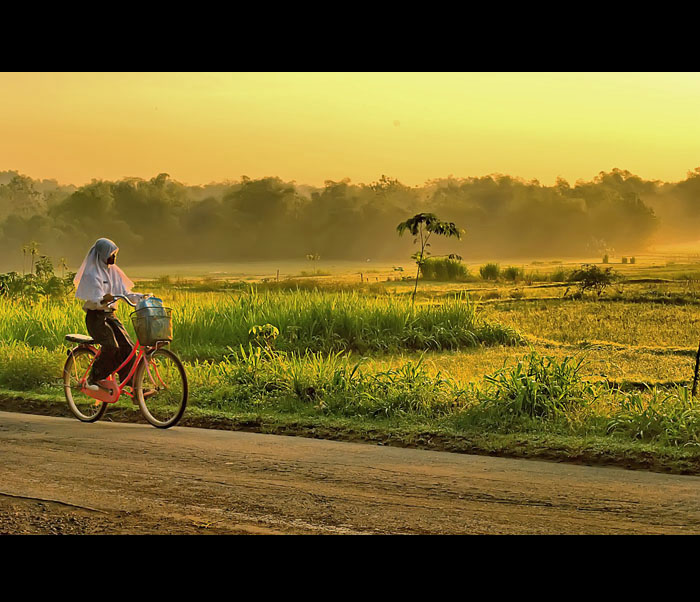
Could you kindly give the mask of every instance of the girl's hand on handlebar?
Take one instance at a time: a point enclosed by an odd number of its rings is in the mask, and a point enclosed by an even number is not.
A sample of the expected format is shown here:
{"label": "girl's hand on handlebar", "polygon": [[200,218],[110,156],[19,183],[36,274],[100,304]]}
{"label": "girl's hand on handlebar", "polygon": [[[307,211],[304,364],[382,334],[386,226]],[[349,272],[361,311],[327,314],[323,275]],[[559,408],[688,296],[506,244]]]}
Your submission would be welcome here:
{"label": "girl's hand on handlebar", "polygon": [[115,299],[114,296],[108,293],[106,294],[105,294],[102,300],[102,304],[110,303],[111,302]]}

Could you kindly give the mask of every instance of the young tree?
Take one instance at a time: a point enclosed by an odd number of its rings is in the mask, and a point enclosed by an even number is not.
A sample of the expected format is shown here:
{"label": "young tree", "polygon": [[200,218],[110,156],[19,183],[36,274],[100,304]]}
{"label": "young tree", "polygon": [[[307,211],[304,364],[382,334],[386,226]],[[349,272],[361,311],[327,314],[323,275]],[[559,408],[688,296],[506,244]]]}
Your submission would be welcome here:
{"label": "young tree", "polygon": [[439,219],[435,214],[429,213],[419,213],[397,226],[397,231],[400,237],[407,230],[416,237],[413,244],[420,242],[420,250],[412,255],[417,264],[416,280],[412,297],[412,305],[414,305],[420,271],[423,264],[426,258],[430,253],[426,250],[430,245],[428,241],[433,234],[440,236],[461,238],[464,230],[459,228],[452,222],[446,222]]}
{"label": "young tree", "polygon": [[59,260],[59,266],[61,267],[62,271],[62,278],[65,279],[65,271],[68,267],[66,258],[62,256]]}
{"label": "young tree", "polygon": [[34,266],[35,258],[38,252],[39,248],[39,244],[35,241],[31,241],[28,246],[28,250],[31,255],[32,259],[31,272],[29,273],[33,274],[34,272]]}
{"label": "young tree", "polygon": [[36,276],[42,280],[48,280],[54,276],[54,270],[53,265],[49,257],[42,255],[36,263]]}
{"label": "young tree", "polygon": [[28,251],[29,253],[29,245],[24,245],[22,246],[23,258],[23,276],[25,275],[26,271],[26,255]]}

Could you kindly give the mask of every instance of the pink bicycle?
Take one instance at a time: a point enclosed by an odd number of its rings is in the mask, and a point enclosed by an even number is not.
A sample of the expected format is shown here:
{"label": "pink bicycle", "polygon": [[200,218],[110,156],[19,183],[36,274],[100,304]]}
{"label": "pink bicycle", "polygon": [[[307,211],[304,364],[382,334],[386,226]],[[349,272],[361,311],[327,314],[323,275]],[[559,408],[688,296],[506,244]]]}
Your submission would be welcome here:
{"label": "pink bicycle", "polygon": [[[87,380],[92,365],[101,352],[91,337],[78,334],[67,334],[65,340],[79,344],[69,351],[63,374],[65,396],[72,413],[82,422],[96,422],[103,416],[109,405],[117,402],[123,393],[132,398],[133,403],[137,404],[146,420],[155,427],[168,428],[178,423],[184,413],[188,398],[188,383],[183,364],[173,352],[164,347],[170,343],[169,339],[148,341],[149,345],[142,345],[138,340],[127,359],[106,378],[111,383],[109,387],[94,391],[86,388]],[[124,382],[117,382],[114,375],[134,358],[134,362]],[[129,299],[120,295],[114,299],[122,298],[133,307],[137,307]],[[168,324],[170,319],[169,309],[163,308],[167,313]]]}

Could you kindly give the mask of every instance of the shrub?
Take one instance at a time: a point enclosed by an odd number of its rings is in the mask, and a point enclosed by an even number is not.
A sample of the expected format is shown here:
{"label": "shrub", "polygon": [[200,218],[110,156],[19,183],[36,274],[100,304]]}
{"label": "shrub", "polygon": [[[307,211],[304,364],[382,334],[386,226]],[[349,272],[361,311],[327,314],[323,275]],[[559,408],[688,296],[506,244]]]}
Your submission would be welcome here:
{"label": "shrub", "polygon": [[443,281],[455,281],[466,280],[469,275],[467,267],[458,259],[454,256],[448,256],[446,257],[440,257],[428,258],[424,260],[420,267],[421,273],[424,279],[428,280]]}
{"label": "shrub", "polygon": [[535,351],[531,352],[519,360],[515,366],[501,369],[494,374],[485,376],[483,384],[477,391],[477,396],[483,410],[495,412],[505,418],[525,417],[539,419],[565,418],[568,412],[586,405],[593,395],[590,385],[581,379],[581,369],[584,362],[567,356],[561,361],[542,355]]}
{"label": "shrub", "polygon": [[585,264],[579,269],[574,271],[569,277],[569,282],[574,282],[578,283],[580,293],[582,294],[589,290],[594,290],[600,297],[605,289],[617,279],[617,275],[613,271],[611,267],[601,270],[597,265]]}
{"label": "shrub", "polygon": [[521,280],[524,276],[524,269],[512,266],[509,266],[502,271],[502,276],[507,280],[512,281],[516,281]]}
{"label": "shrub", "polygon": [[37,274],[29,274],[22,276],[15,272],[0,274],[0,296],[13,297],[19,297],[37,300],[42,296],[58,298],[64,297],[73,291],[73,279],[76,274],[69,272],[63,279],[53,275],[53,268],[48,258],[43,257],[36,265]]}
{"label": "shrub", "polygon": [[482,279],[487,280],[496,280],[500,275],[500,265],[495,263],[489,263],[480,267],[479,271]]}

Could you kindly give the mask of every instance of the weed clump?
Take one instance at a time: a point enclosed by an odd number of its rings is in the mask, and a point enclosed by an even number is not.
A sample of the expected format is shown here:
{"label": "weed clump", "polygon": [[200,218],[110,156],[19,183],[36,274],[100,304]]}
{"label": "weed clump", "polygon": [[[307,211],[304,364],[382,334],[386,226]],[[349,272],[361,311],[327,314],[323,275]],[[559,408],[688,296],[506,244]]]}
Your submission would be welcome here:
{"label": "weed clump", "polygon": [[524,270],[521,268],[510,266],[503,270],[501,274],[505,280],[511,281],[515,282],[523,279],[524,275]]}
{"label": "weed clump", "polygon": [[466,266],[460,260],[457,256],[452,255],[444,257],[434,257],[425,259],[420,266],[421,275],[425,280],[442,281],[466,281],[469,277],[469,272]]}
{"label": "weed clump", "polygon": [[482,387],[478,389],[477,398],[485,412],[491,411],[503,417],[525,417],[537,419],[556,419],[564,417],[574,409],[578,409],[586,405],[593,394],[591,385],[583,381],[581,374],[583,360],[566,357],[561,361],[533,352],[519,360],[514,367],[501,369],[494,374],[485,376]]}
{"label": "weed clump", "polygon": [[500,275],[500,265],[496,263],[489,263],[480,267],[479,271],[482,279],[487,280],[497,280]]}

